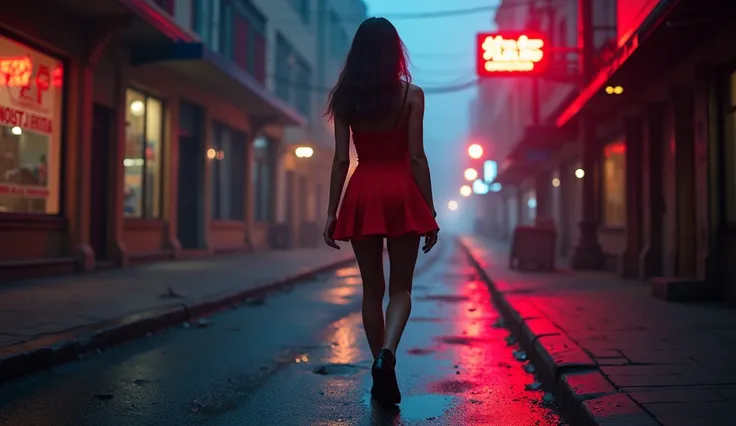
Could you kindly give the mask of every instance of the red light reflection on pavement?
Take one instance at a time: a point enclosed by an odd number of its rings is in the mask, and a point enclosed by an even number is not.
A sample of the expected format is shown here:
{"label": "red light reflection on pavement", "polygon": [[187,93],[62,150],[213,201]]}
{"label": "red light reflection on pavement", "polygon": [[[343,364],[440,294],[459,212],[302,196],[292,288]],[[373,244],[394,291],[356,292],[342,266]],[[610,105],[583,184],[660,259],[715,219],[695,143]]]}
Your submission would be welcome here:
{"label": "red light reflection on pavement", "polygon": [[464,300],[451,310],[457,315],[457,320],[453,322],[453,336],[438,339],[452,358],[457,367],[454,377],[447,377],[430,383],[428,391],[435,393],[461,396],[456,412],[458,424],[474,424],[511,426],[542,425],[558,425],[560,420],[557,415],[540,405],[541,392],[527,390],[526,386],[536,380],[533,376],[524,372],[522,363],[514,359],[513,353],[514,347],[507,345],[505,339],[509,334],[508,330],[494,328],[493,324],[500,316],[491,302],[491,295],[485,283],[475,278],[458,285],[456,292]]}

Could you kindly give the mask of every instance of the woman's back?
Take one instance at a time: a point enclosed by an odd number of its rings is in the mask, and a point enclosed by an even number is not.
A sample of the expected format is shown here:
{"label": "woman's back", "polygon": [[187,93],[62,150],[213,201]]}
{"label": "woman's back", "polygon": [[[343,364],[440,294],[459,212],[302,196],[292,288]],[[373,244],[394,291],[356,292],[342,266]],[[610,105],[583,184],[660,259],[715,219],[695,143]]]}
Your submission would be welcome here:
{"label": "woman's back", "polygon": [[409,144],[407,128],[407,101],[410,88],[410,83],[404,83],[403,93],[397,96],[396,106],[383,117],[371,120],[365,120],[356,119],[349,123],[352,133],[352,137],[358,158],[359,164],[375,164],[404,163],[409,164]]}

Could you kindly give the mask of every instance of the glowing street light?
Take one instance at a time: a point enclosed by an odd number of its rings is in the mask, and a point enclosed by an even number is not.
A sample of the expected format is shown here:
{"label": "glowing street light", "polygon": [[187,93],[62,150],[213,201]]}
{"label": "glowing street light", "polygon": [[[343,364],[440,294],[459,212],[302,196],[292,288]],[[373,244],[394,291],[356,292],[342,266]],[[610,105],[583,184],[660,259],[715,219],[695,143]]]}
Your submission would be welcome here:
{"label": "glowing street light", "polygon": [[453,211],[457,210],[458,206],[458,204],[456,201],[452,200],[448,202],[448,209],[452,211]]}
{"label": "glowing street light", "polygon": [[460,188],[460,193],[463,197],[467,197],[471,195],[472,193],[472,189],[470,186],[466,185],[465,185]]}
{"label": "glowing street light", "polygon": [[478,177],[478,171],[472,168],[469,168],[465,170],[464,175],[465,179],[469,181],[473,181],[477,179]]}
{"label": "glowing street light", "polygon": [[605,92],[609,95],[618,95],[622,94],[624,90],[622,86],[608,86],[605,88]]}
{"label": "glowing street light", "polygon": [[483,147],[478,144],[472,144],[468,149],[468,155],[473,159],[478,159],[482,157],[483,153]]}
{"label": "glowing street light", "polygon": [[313,156],[314,152],[313,148],[306,146],[300,146],[302,147],[297,147],[295,150],[295,155],[299,158],[310,158]]}

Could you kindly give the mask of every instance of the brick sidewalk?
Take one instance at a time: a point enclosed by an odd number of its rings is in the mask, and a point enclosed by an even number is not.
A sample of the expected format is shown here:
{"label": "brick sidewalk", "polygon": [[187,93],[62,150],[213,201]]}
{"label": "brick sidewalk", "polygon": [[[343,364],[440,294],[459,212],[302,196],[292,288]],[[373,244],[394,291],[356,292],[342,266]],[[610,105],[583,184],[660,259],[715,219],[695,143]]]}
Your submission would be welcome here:
{"label": "brick sidewalk", "polygon": [[[347,247],[339,251],[326,248],[235,254],[188,260],[156,263],[135,267],[56,277],[0,286],[0,379],[17,376],[7,372],[29,355],[45,349],[47,359],[64,347],[70,352],[60,358],[69,358],[77,352],[93,349],[87,342],[69,348],[69,342],[82,339],[84,335],[99,338],[104,333],[125,326],[136,325],[136,331],[116,334],[113,338],[104,337],[97,347],[147,333],[146,327],[159,328],[208,310],[214,310],[242,295],[286,281],[293,280],[318,270],[349,263],[354,259],[352,251]],[[28,361],[23,361],[22,370],[35,369]],[[41,364],[53,364],[58,361],[48,362],[41,360]]]}
{"label": "brick sidewalk", "polygon": [[491,283],[496,301],[507,320],[508,327],[519,335],[521,343],[535,362],[544,381],[553,383],[564,410],[571,415],[574,424],[637,425],[732,425],[736,411],[736,309],[710,304],[679,304],[651,298],[649,286],[641,282],[624,280],[607,273],[561,271],[554,273],[516,272],[508,270],[507,245],[473,237],[463,237],[460,242]]}

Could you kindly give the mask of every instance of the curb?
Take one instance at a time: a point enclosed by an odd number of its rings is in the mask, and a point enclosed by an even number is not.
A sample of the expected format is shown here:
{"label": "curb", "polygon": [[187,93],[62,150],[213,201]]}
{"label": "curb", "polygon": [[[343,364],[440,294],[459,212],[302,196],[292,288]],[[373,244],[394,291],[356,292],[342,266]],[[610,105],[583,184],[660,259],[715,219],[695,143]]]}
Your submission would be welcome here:
{"label": "curb", "polygon": [[0,383],[19,378],[51,367],[83,358],[85,354],[129,341],[172,326],[234,307],[249,299],[262,297],[269,293],[312,279],[321,274],[354,264],[356,260],[352,257],[299,272],[291,276],[250,289],[226,293],[190,302],[164,307],[160,307],[138,312],[121,317],[49,335],[20,344],[0,349]]}
{"label": "curb", "polygon": [[605,377],[594,360],[559,328],[538,311],[530,304],[515,304],[509,301],[504,293],[498,289],[492,278],[488,276],[480,256],[462,236],[458,242],[472,265],[489,287],[494,302],[503,317],[510,332],[517,337],[520,345],[526,352],[530,360],[537,368],[537,375],[541,381],[553,391],[563,416],[573,425],[578,426],[655,426],[661,424],[625,393],[617,390]]}

